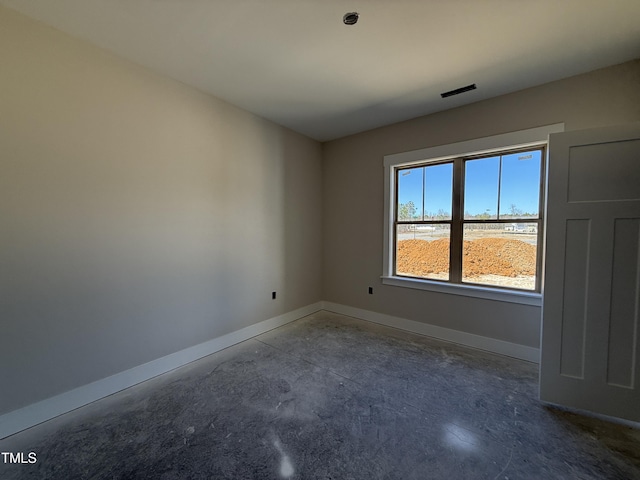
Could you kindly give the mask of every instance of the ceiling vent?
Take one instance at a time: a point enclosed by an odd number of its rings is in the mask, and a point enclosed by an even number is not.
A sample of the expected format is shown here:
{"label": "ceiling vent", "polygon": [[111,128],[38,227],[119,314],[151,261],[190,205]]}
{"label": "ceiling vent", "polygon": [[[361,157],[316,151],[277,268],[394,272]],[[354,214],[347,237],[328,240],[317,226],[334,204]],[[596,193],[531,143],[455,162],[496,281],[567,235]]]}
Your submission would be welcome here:
{"label": "ceiling vent", "polygon": [[472,84],[456,89],[447,92],[441,93],[441,97],[444,98],[456,95],[476,89],[476,84]]}

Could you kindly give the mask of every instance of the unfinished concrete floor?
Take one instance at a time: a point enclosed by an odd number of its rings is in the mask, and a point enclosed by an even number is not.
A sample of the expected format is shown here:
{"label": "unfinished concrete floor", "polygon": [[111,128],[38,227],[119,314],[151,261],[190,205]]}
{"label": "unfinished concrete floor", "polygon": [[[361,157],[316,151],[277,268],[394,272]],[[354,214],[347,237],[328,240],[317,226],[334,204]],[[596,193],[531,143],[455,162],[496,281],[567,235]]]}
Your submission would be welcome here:
{"label": "unfinished concrete floor", "polygon": [[640,479],[640,431],[544,407],[537,400],[537,365],[473,350],[327,312],[319,312],[0,442],[0,452],[36,452],[37,464],[0,465],[1,479],[341,479]]}

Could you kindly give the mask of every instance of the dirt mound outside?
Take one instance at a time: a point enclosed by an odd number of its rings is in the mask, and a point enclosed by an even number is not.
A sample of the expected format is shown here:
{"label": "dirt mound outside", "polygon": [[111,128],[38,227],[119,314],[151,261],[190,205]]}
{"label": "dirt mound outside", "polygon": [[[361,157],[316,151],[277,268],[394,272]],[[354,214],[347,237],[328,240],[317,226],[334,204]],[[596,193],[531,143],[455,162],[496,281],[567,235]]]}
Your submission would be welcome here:
{"label": "dirt mound outside", "polygon": [[[499,238],[482,238],[463,242],[463,277],[476,277],[484,275],[497,275],[511,277],[536,275],[536,247],[520,240]],[[417,240],[402,240],[398,242],[397,253],[397,273],[413,276],[423,277],[435,274],[448,273],[449,269],[449,239],[438,239],[433,241]]]}

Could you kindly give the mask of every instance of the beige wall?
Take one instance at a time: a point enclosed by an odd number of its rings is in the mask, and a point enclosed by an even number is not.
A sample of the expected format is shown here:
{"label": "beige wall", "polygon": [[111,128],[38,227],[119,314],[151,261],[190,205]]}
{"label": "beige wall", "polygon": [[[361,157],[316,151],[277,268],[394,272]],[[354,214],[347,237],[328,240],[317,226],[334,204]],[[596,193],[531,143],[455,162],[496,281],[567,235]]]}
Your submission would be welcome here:
{"label": "beige wall", "polygon": [[[329,301],[533,347],[539,346],[541,308],[381,285],[383,236],[383,156],[391,154],[462,141],[545,125],[564,122],[566,130],[572,130],[640,121],[640,60],[624,64],[431,115],[326,143],[323,147],[324,255],[323,298]],[[367,286],[374,286],[374,295],[368,295]]]}
{"label": "beige wall", "polygon": [[[1,414],[272,317],[321,300],[321,148],[320,144],[181,84],[159,76],[6,9],[0,8],[0,391]],[[276,301],[271,299],[272,290],[279,292]]]}

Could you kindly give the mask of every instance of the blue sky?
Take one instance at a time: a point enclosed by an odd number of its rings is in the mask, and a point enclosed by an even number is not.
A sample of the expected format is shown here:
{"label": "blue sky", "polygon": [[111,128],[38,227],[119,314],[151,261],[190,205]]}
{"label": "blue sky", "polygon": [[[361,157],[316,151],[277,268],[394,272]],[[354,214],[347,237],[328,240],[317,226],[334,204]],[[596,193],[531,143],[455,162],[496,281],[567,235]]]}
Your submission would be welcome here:
{"label": "blue sky", "polygon": [[[464,210],[473,216],[485,212],[496,218],[499,200],[500,215],[510,214],[512,205],[523,213],[537,214],[540,183],[541,150],[527,152],[522,152],[502,156],[502,170],[500,174],[500,156],[466,161]],[[398,199],[400,204],[412,201],[416,207],[418,215],[422,215],[423,201],[426,214],[437,214],[439,210],[450,213],[452,209],[451,202],[453,174],[453,165],[450,163],[403,170],[399,171],[398,188]]]}

